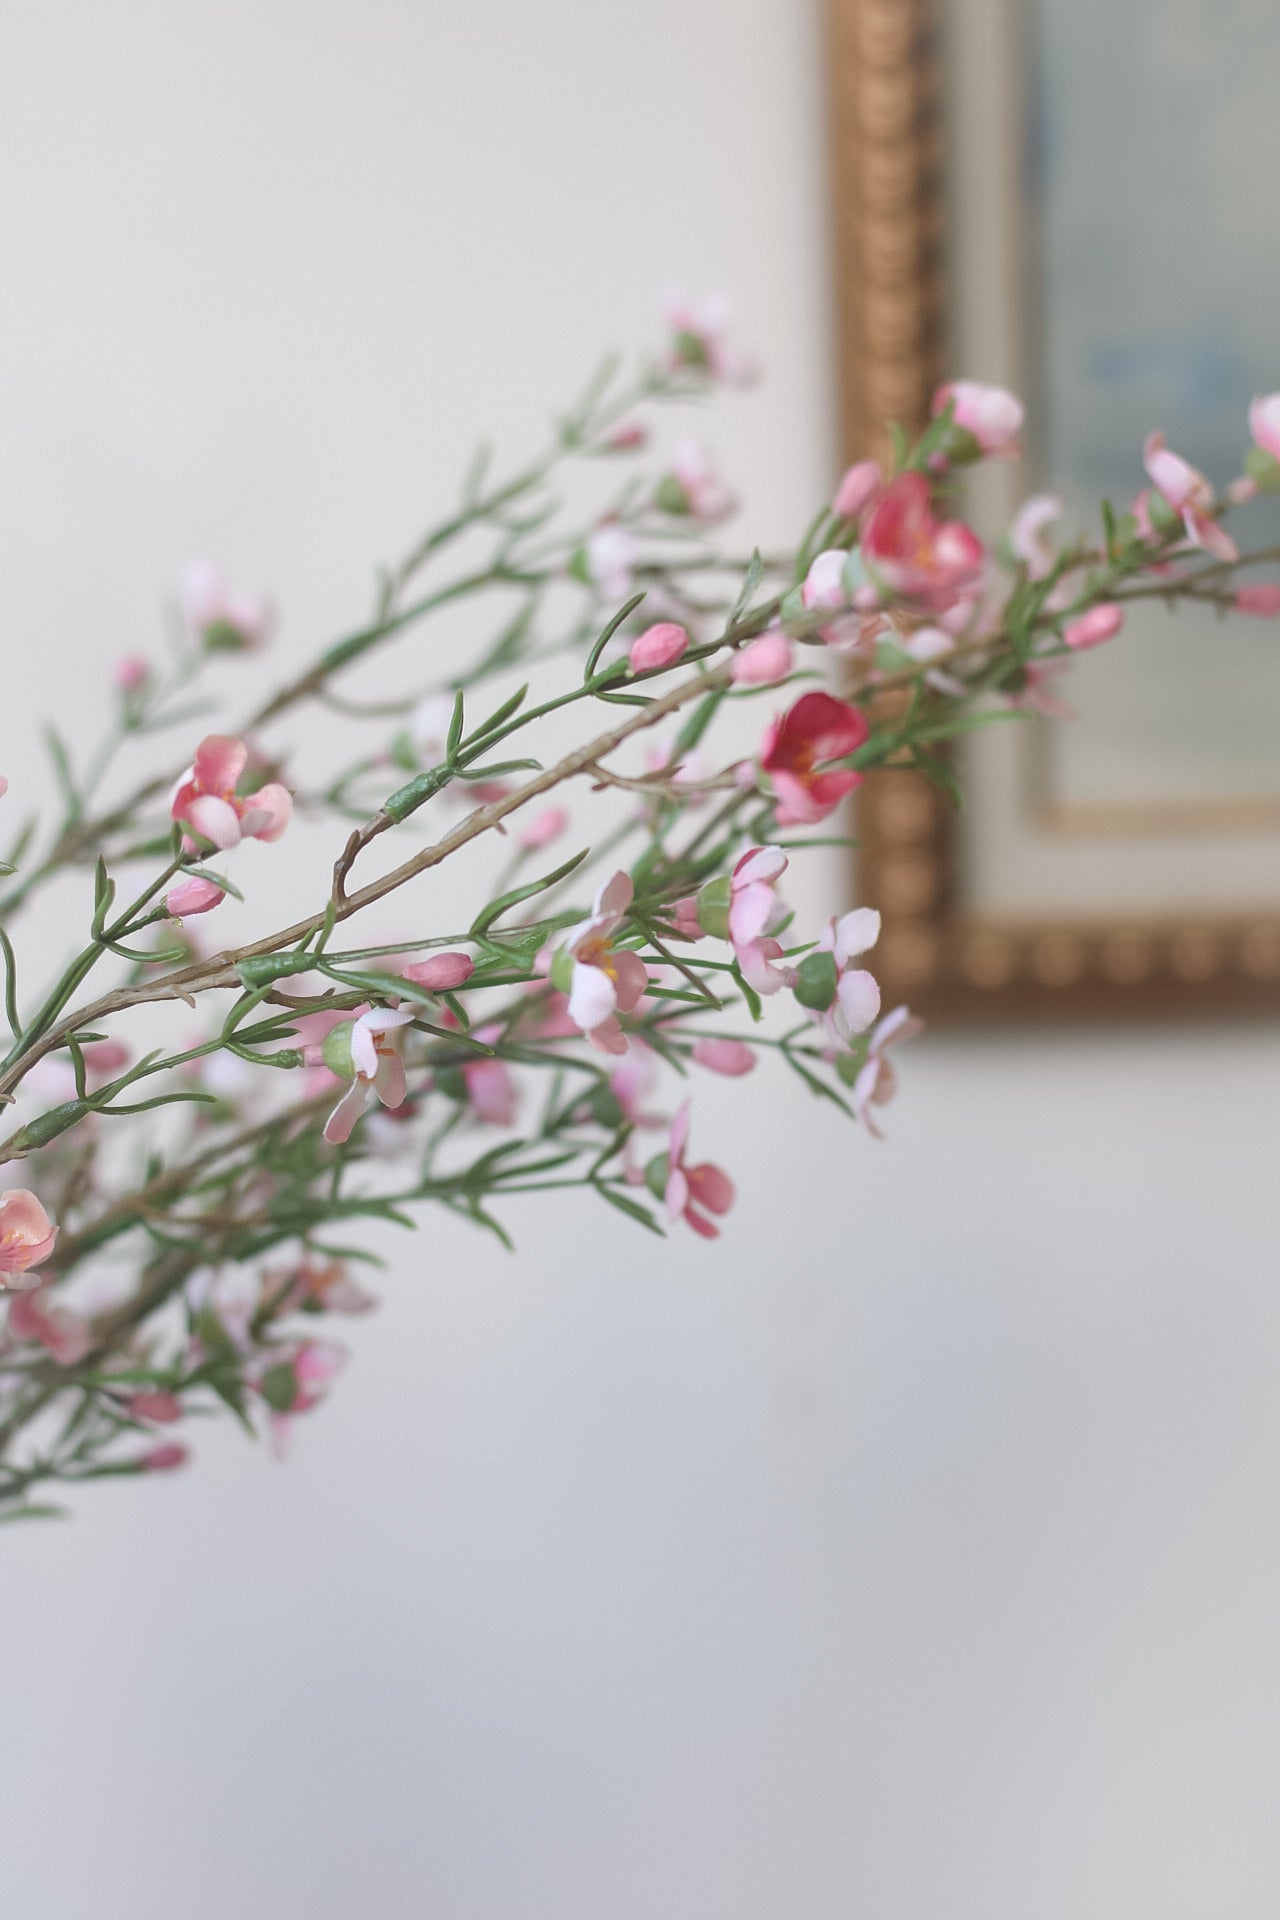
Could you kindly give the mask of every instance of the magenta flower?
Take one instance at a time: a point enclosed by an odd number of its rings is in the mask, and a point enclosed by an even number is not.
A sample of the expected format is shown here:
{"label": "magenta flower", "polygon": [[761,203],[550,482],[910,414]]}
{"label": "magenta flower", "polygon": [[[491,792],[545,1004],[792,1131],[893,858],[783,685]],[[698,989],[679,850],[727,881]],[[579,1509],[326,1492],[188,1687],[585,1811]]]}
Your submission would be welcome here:
{"label": "magenta flower", "polygon": [[923,1022],[912,1016],[906,1006],[899,1006],[883,1018],[873,1031],[867,1058],[854,1083],[853,1102],[856,1113],[873,1137],[884,1138],[874,1116],[874,1109],[889,1103],[896,1091],[896,1076],[888,1054],[889,1047],[913,1038],[923,1030]]}
{"label": "magenta flower", "polygon": [[22,1280],[16,1277],[43,1263],[52,1253],[58,1230],[51,1222],[34,1193],[24,1189],[0,1191],[0,1277],[0,1287],[7,1285],[11,1291],[24,1291],[41,1285],[40,1279]]}
{"label": "magenta flower", "polygon": [[776,815],[779,825],[814,824],[830,815],[845,795],[862,783],[862,774],[848,769],[821,770],[827,763],[856,751],[868,738],[870,729],[865,715],[857,708],[837,700],[822,691],[806,692],[786,713],[774,718],[761,744],[760,760],[763,771],[770,777],[778,803]]}
{"label": "magenta flower", "polygon": [[1188,536],[1194,544],[1220,560],[1230,562],[1238,558],[1238,550],[1234,542],[1213,516],[1216,503],[1212,487],[1204,475],[1167,447],[1164,434],[1154,430],[1145,438],[1143,454],[1145,468],[1153,484],[1172,511],[1181,517]]}
{"label": "magenta flower", "polygon": [[686,1101],[675,1116],[670,1135],[664,1196],[665,1209],[670,1220],[683,1218],[690,1227],[704,1238],[717,1238],[720,1230],[706,1214],[725,1215],[735,1200],[734,1185],[728,1175],[711,1162],[689,1167],[685,1160],[690,1118],[690,1104]]}
{"label": "magenta flower", "polygon": [[985,558],[982,544],[970,527],[960,521],[940,522],[934,515],[928,482],[918,472],[910,471],[898,475],[883,492],[863,530],[861,552],[869,571],[884,590],[936,612],[945,610],[978,584]]}
{"label": "magenta flower", "polygon": [[564,944],[551,959],[552,983],[568,995],[567,1014],[579,1031],[583,1032],[599,1052],[625,1054],[628,1044],[615,1015],[632,1012],[642,997],[648,984],[647,968],[637,952],[611,946],[611,937],[626,917],[633,895],[631,876],[620,870],[597,892],[591,916],[569,932]]}
{"label": "magenta flower", "polygon": [[408,1009],[373,1008],[334,1027],[317,1051],[330,1069],[344,1077],[352,1076],[349,1086],[325,1123],[324,1138],[332,1144],[346,1141],[373,1095],[389,1110],[402,1106],[407,1094],[406,1074],[395,1033],[415,1017]]}
{"label": "magenta flower", "polygon": [[1078,618],[1067,623],[1063,630],[1063,639],[1066,645],[1074,650],[1085,650],[1104,643],[1116,636],[1123,626],[1125,617],[1123,609],[1114,603],[1102,603],[1091,608]]}
{"label": "magenta flower", "polygon": [[235,791],[249,759],[248,745],[240,739],[212,734],[201,741],[192,764],[179,779],[170,797],[170,814],[222,850],[236,845],[245,837],[274,842],[287,828],[292,812],[292,796],[281,783],[271,782],[245,797]]}
{"label": "magenta flower", "polygon": [[675,664],[685,652],[689,643],[689,636],[685,628],[673,622],[662,622],[651,626],[632,642],[629,652],[629,662],[633,673],[661,670]]}
{"label": "magenta flower", "polygon": [[950,401],[952,407],[952,418],[955,425],[971,435],[983,455],[990,457],[1015,456],[1020,450],[1018,437],[1024,424],[1025,410],[1021,401],[1005,388],[969,380],[958,380],[938,387],[933,399],[932,411],[936,418]]}

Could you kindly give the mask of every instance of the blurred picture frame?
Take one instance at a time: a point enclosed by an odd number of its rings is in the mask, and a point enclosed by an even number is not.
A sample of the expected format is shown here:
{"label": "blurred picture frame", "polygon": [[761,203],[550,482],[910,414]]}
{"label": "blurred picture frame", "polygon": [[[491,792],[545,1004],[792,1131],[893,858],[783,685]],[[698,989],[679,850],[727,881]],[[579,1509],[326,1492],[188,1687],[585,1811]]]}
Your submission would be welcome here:
{"label": "blurred picture frame", "polygon": [[[1269,368],[1260,317],[1280,306],[1280,242],[1268,258],[1222,215],[1206,150],[1227,172],[1280,155],[1260,88],[1243,99],[1240,64],[1275,73],[1256,37],[1264,30],[1280,61],[1280,21],[1256,0],[1223,0],[1224,12],[1178,0],[826,0],[841,455],[848,461],[885,448],[888,421],[918,429],[947,373],[1001,382],[1028,398],[1026,459],[988,465],[965,508],[988,535],[1052,479],[1069,529],[1073,487],[1108,492],[1123,506],[1142,484],[1140,418],[1222,483],[1240,469],[1250,395],[1280,386],[1280,348]],[[1280,632],[1244,618],[1212,626],[1146,608],[1115,647],[1080,664],[1064,690],[1080,719],[994,725],[964,745],[964,811],[916,771],[892,767],[869,777],[858,797],[858,898],[883,913],[877,968],[884,993],[940,1023],[1280,1014]],[[1129,111],[1108,117],[1097,104],[1094,13],[1105,25]],[[1165,126],[1193,109],[1196,178],[1168,178]],[[1156,214],[1170,204],[1200,253],[1195,275],[1175,272],[1179,254]],[[1144,205],[1138,188],[1153,166],[1167,193]]]}

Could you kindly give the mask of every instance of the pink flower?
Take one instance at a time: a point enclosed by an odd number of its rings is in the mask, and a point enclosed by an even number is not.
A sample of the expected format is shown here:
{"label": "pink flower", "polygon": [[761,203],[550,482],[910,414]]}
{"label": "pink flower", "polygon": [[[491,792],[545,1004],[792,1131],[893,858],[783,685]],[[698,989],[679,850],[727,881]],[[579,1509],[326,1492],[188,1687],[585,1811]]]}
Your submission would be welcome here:
{"label": "pink flower", "polygon": [[1261,397],[1255,397],[1249,409],[1249,428],[1255,443],[1274,459],[1280,461],[1280,391]]}
{"label": "pink flower", "polygon": [[248,748],[244,740],[211,734],[200,743],[192,765],[181,776],[170,797],[170,814],[221,849],[233,847],[245,836],[271,842],[279,838],[288,826],[292,810],[292,796],[281,783],[269,783],[248,797],[239,795],[235,790],[248,762]]}
{"label": "pink flower", "polygon": [[40,1285],[39,1278],[20,1282],[11,1277],[25,1273],[44,1262],[53,1251],[58,1229],[52,1225],[34,1193],[24,1189],[0,1191],[0,1275],[7,1276],[7,1284],[12,1291],[23,1291]]}
{"label": "pink flower", "polygon": [[264,644],[272,625],[269,605],[260,598],[234,595],[221,571],[207,563],[196,563],[189,568],[184,578],[182,593],[183,612],[189,633],[207,646],[231,650],[252,650]]}
{"label": "pink flower", "polygon": [[[357,1281],[343,1262],[335,1259],[321,1263],[305,1256],[292,1276],[292,1283],[280,1304],[279,1311],[308,1306],[315,1310],[356,1315],[371,1311],[379,1304],[377,1298]],[[281,1279],[289,1275],[264,1275],[264,1291],[269,1297],[278,1294]]]}
{"label": "pink flower", "polygon": [[990,456],[1011,456],[1019,451],[1018,438],[1026,415],[1022,402],[1006,389],[970,380],[958,380],[939,387],[934,395],[932,409],[935,417],[941,414],[949,401],[952,406],[952,418],[955,425],[971,435],[983,455]]}
{"label": "pink flower", "polygon": [[673,514],[687,515],[704,524],[716,524],[731,515],[736,505],[734,497],[716,471],[707,450],[699,443],[686,438],[677,445],[673,458],[672,471],[659,482],[656,495],[657,506]]}
{"label": "pink flower", "polygon": [[554,806],[542,810],[530,820],[518,836],[518,846],[526,852],[539,850],[552,842],[564,832],[570,823],[570,815],[564,808]]}
{"label": "pink flower", "polygon": [[140,1457],[138,1464],[144,1471],[170,1471],[180,1468],[186,1464],[190,1456],[189,1448],[181,1442],[168,1442],[151,1449]]}
{"label": "pink flower", "polygon": [[[819,939],[816,950],[799,969],[798,991],[812,1018],[822,1028],[829,1043],[838,1050],[847,1049],[853,1036],[867,1030],[880,1011],[880,987],[871,973],[850,964],[877,943],[880,930],[880,913],[861,907],[831,921]],[[825,974],[825,981],[820,994],[806,993],[806,978],[820,978]],[[830,955],[833,967],[820,964],[818,955]],[[815,1006],[812,1001],[825,998],[830,993],[825,1006]]]}
{"label": "pink flower", "polygon": [[1244,586],[1237,589],[1234,598],[1234,604],[1237,611],[1259,617],[1274,617],[1280,614],[1280,583],[1267,582]]}
{"label": "pink flower", "polygon": [[1123,626],[1125,617],[1123,609],[1114,603],[1102,603],[1091,608],[1078,618],[1067,623],[1063,631],[1063,638],[1066,645],[1074,650],[1084,650],[1101,644],[1115,637]]}
{"label": "pink flower", "polygon": [[881,496],[864,527],[861,548],[866,566],[886,591],[940,612],[977,585],[985,557],[981,542],[969,527],[960,521],[942,522],[934,516],[929,485],[921,474],[908,470],[893,480]]}
{"label": "pink flower", "polygon": [[628,1045],[615,1015],[632,1012],[642,997],[648,984],[647,968],[637,952],[612,947],[610,938],[625,919],[634,893],[630,876],[620,870],[597,893],[590,918],[569,932],[564,944],[551,960],[552,983],[568,995],[567,1015],[599,1052],[625,1054]]}
{"label": "pink flower", "polygon": [[836,700],[822,691],[806,692],[787,712],[774,718],[761,744],[760,759],[764,772],[770,776],[777,799],[776,817],[780,825],[812,824],[827,817],[846,794],[862,783],[862,774],[847,769],[820,770],[822,765],[857,750],[867,739],[871,728],[860,709]]}
{"label": "pink flower", "polygon": [[401,972],[403,977],[430,992],[447,992],[463,986],[475,973],[475,963],[469,956],[461,952],[448,951],[433,955],[428,959],[402,965]]}
{"label": "pink flower", "polygon": [[783,954],[778,940],[769,937],[771,928],[787,917],[774,888],[788,864],[787,855],[778,847],[752,847],[738,860],[731,874],[707,882],[697,897],[696,908],[699,925],[704,932],[731,941],[742,976],[756,993],[767,996],[794,982],[794,972],[772,964]]}
{"label": "pink flower", "polygon": [[887,1054],[890,1046],[913,1038],[923,1030],[923,1022],[911,1016],[906,1006],[899,1006],[882,1019],[873,1032],[866,1062],[857,1075],[853,1090],[853,1102],[856,1113],[871,1134],[877,1138],[883,1138],[872,1109],[889,1103],[896,1091],[896,1075]]}
{"label": "pink flower", "polygon": [[748,359],[727,343],[726,336],[730,322],[729,304],[724,294],[714,294],[699,301],[690,301],[680,293],[667,295],[665,303],[667,321],[673,335],[670,362],[674,369],[687,369],[707,373],[711,378],[730,384],[745,384],[754,376],[754,368]]}
{"label": "pink flower", "polygon": [[1181,517],[1191,542],[1223,561],[1230,562],[1238,558],[1238,550],[1234,542],[1213,516],[1215,501],[1213,490],[1205,476],[1168,448],[1163,433],[1153,430],[1144,442],[1144,465],[1151,481],[1171,509]]}
{"label": "pink flower", "polygon": [[756,1064],[756,1058],[748,1044],[732,1039],[702,1039],[693,1044],[692,1059],[703,1068],[728,1077],[740,1077],[752,1071]]}
{"label": "pink flower", "polygon": [[608,599],[625,599],[631,591],[633,570],[638,556],[637,542],[629,531],[615,523],[608,523],[595,531],[586,541],[585,558],[588,577]]}
{"label": "pink flower", "polygon": [[[402,1106],[407,1094],[406,1074],[394,1034],[415,1017],[408,1009],[373,1008],[333,1028],[318,1051],[327,1067],[343,1076],[354,1074],[349,1086],[325,1123],[324,1138],[331,1143],[346,1142],[372,1094],[389,1110]],[[307,1048],[307,1065],[313,1064]]]}
{"label": "pink flower", "polygon": [[91,1325],[85,1317],[72,1309],[51,1304],[44,1296],[46,1290],[16,1293],[10,1301],[8,1323],[10,1336],[17,1340],[37,1342],[45,1347],[61,1367],[75,1366],[90,1350],[93,1343]]}
{"label": "pink flower", "polygon": [[114,684],[121,693],[130,694],[140,691],[150,679],[151,667],[146,657],[138,654],[121,656],[114,664],[112,675]]}
{"label": "pink flower", "polygon": [[793,644],[781,628],[771,628],[734,654],[731,673],[734,684],[744,686],[757,686],[774,684],[787,678],[793,668]]}
{"label": "pink flower", "polygon": [[1014,556],[1024,564],[1029,579],[1036,581],[1046,578],[1052,570],[1056,556],[1053,547],[1046,537],[1046,528],[1061,516],[1064,504],[1059,497],[1047,494],[1038,494],[1029,498],[1016,513],[1009,532],[1009,544]]}
{"label": "pink flower", "polygon": [[[477,1119],[485,1124],[507,1127],[514,1123],[517,1109],[517,1089],[508,1065],[503,1059],[477,1057],[466,1062],[462,1069],[470,1110]],[[496,1029],[489,1035],[496,1038]],[[483,1037],[483,1029],[476,1037]]]}
{"label": "pink flower", "polygon": [[705,1238],[719,1237],[719,1230],[706,1214],[724,1215],[732,1206],[736,1191],[728,1175],[710,1162],[688,1167],[685,1158],[689,1126],[690,1106],[687,1100],[679,1110],[672,1124],[667,1162],[664,1202],[668,1218],[673,1221],[682,1217],[693,1230]]}
{"label": "pink flower", "polygon": [[179,1398],[173,1393],[160,1390],[144,1390],[130,1394],[125,1403],[126,1410],[132,1418],[162,1424],[174,1422],[182,1417],[183,1407]]}
{"label": "pink flower", "polygon": [[633,673],[662,670],[676,663],[687,649],[689,642],[688,634],[682,626],[672,622],[661,622],[646,629],[630,646],[629,661]]}
{"label": "pink flower", "polygon": [[214,882],[204,877],[194,876],[170,889],[165,898],[166,911],[176,918],[182,919],[204,913],[218,906],[225,897],[225,890]]}
{"label": "pink flower", "polygon": [[847,520],[857,519],[879,490],[883,479],[877,462],[867,459],[852,465],[844,475],[834,496],[833,511],[837,517]]}

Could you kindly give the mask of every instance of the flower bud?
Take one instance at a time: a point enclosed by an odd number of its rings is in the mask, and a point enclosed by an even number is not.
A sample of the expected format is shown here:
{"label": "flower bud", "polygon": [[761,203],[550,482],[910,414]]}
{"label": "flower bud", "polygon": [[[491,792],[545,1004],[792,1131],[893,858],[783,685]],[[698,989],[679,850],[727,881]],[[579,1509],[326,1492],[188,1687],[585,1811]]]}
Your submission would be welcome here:
{"label": "flower bud", "polygon": [[345,1079],[354,1079],[355,1070],[352,1058],[351,1044],[355,1023],[352,1018],[341,1022],[332,1029],[322,1042],[321,1051],[324,1063],[335,1075]]}
{"label": "flower bud", "polygon": [[722,939],[729,939],[729,909],[732,896],[732,881],[730,875],[721,875],[706,883],[696,895],[696,918],[704,932]]}
{"label": "flower bud", "polygon": [[813,951],[803,959],[797,969],[794,991],[796,998],[802,1006],[811,1011],[826,1012],[836,1000],[839,975],[834,954],[827,950]]}

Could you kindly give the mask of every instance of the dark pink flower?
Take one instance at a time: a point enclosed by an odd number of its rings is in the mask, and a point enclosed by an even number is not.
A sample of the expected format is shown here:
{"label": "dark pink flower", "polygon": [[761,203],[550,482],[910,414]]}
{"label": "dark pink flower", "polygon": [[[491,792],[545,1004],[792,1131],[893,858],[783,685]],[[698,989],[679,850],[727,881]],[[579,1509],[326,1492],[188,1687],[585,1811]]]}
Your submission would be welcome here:
{"label": "dark pink flower", "polygon": [[945,609],[978,583],[984,562],[984,549],[976,534],[963,521],[940,522],[933,513],[931,490],[923,475],[910,470],[897,476],[882,493],[863,530],[861,552],[869,571],[887,592],[936,611]]}
{"label": "dark pink flower", "polygon": [[820,691],[810,691],[772,722],[761,745],[760,764],[771,780],[778,801],[777,818],[780,825],[811,824],[826,818],[846,795],[862,782],[862,774],[846,769],[821,770],[825,765],[858,749],[869,738],[870,726],[861,710]]}

